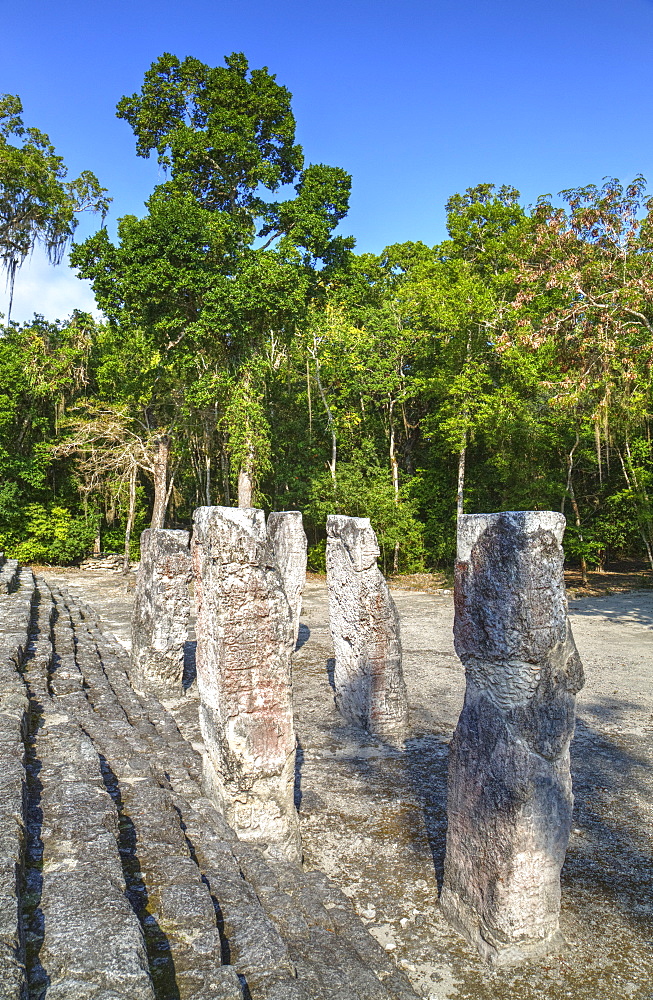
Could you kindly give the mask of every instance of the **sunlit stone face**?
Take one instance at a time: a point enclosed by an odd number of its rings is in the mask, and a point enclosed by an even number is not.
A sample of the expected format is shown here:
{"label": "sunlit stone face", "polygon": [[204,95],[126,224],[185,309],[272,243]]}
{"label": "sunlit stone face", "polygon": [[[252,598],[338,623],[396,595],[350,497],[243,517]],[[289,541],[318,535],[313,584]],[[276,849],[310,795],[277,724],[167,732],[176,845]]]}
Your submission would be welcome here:
{"label": "sunlit stone face", "polygon": [[195,512],[192,553],[198,609],[197,624],[197,679],[201,702],[200,719],[206,750],[204,772],[205,788],[242,839],[268,845],[294,861],[301,858],[298,818],[294,805],[295,738],[292,707],[291,655],[294,647],[293,617],[271,543],[267,536],[263,510],[203,506]]}
{"label": "sunlit stone face", "polygon": [[400,741],[406,730],[408,708],[401,659],[401,646],[398,616],[386,583],[377,566],[379,547],[369,519],[330,515],[327,521],[327,580],[329,593],[330,625],[335,651],[334,681],[336,704],[346,719],[393,742]]}
{"label": "sunlit stone face", "polygon": [[141,557],[137,578],[132,623],[132,680],[137,689],[162,696],[181,696],[184,664],[184,647],[187,639],[190,614],[190,600],[189,587],[191,572],[188,531],[161,529],[148,529],[141,534]]}
{"label": "sunlit stone face", "polygon": [[459,527],[455,591],[454,648],[465,666],[467,684],[464,705],[449,752],[447,855],[441,905],[450,922],[490,961],[508,964],[544,954],[560,944],[558,925],[560,902],[560,875],[569,837],[573,802],[568,752],[575,721],[575,695],[584,683],[582,668],[569,626],[563,576],[562,536],[565,522],[562,514],[535,511],[462,516]]}
{"label": "sunlit stone face", "polygon": [[303,591],[306,579],[307,555],[307,541],[303,526],[302,514],[298,511],[270,512],[267,524],[267,533],[273,547],[276,561],[292,613],[295,645],[298,638]]}

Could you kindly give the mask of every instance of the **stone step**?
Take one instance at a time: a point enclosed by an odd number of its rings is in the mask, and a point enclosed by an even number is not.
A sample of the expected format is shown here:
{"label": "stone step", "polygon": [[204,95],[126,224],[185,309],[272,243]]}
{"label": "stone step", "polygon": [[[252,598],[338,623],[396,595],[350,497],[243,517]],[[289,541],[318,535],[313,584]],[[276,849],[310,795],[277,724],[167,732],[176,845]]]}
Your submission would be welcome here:
{"label": "stone step", "polygon": [[[230,960],[246,978],[252,996],[264,1000],[275,997],[302,998],[308,996],[295,980],[295,971],[283,939],[243,877],[237,862],[224,841],[218,838],[219,871],[211,864],[201,864],[206,855],[204,827],[211,812],[210,825],[213,829],[220,828],[222,838],[236,839],[208,801],[203,799],[203,814],[193,828],[192,821],[199,816],[187,799],[196,803],[201,796],[198,780],[200,776],[199,757],[182,737],[170,715],[155,698],[135,695],[119,662],[120,656],[108,657],[103,653],[109,681],[115,690],[120,690],[122,706],[157,756],[166,757],[165,771],[176,793],[176,801],[183,817],[186,835],[214,897],[218,898],[224,944]],[[72,610],[71,615],[79,630],[85,626],[82,618]],[[156,723],[153,730],[143,723],[143,717]],[[169,762],[179,755],[176,768]],[[187,768],[184,782],[183,770]]]}
{"label": "stone step", "polygon": [[19,590],[0,593],[0,687],[0,1000],[24,1000],[26,985],[25,960],[25,943],[22,923],[23,917],[21,891],[24,874],[25,848],[25,797],[26,793],[25,738],[28,730],[29,704],[27,693],[20,671],[29,640],[29,628],[36,584],[30,571],[21,571],[18,575]]}
{"label": "stone step", "polygon": [[73,663],[69,663],[64,677],[57,667],[50,682],[58,704],[73,712],[101,755],[105,783],[120,816],[120,848],[130,899],[143,924],[157,1000],[172,996],[187,1000],[212,996],[240,1000],[242,991],[236,970],[222,966],[222,946],[212,897],[191,854],[168,788],[164,787],[167,759],[161,758],[166,744],[140,705],[130,704],[137,717],[130,720],[111,685],[110,675],[120,677],[120,667],[113,663],[110,671],[105,670],[106,661],[116,657],[100,650],[79,608],[65,603],[60,592],[55,592],[59,614],[59,635],[67,629],[74,631],[74,665],[81,682],[73,677]]}
{"label": "stone step", "polygon": [[295,968],[281,932],[266,912],[254,889],[244,878],[233,849],[238,841],[209,801],[205,799],[192,804],[177,800],[183,817],[185,832],[204,877],[217,904],[226,959],[244,976],[253,1000],[274,1000],[286,997],[290,1000],[309,1000],[310,996],[296,980]]}
{"label": "stone step", "polygon": [[[188,767],[188,745],[169,713],[155,697],[136,695],[128,682],[126,653],[119,649],[113,657],[102,652],[108,678],[132,724],[142,723],[143,714],[156,725],[157,737],[148,733],[162,756],[175,751],[182,754],[176,769],[168,762],[168,774],[193,852],[221,908],[224,945],[255,996],[268,997],[285,988],[287,996],[312,996],[317,988],[316,975],[321,983],[319,997],[341,996],[358,997],[376,996],[380,999],[407,1000],[416,996],[404,974],[400,972],[379,943],[369,934],[346,897],[321,873],[304,873],[298,865],[264,859],[259,850],[239,841],[207,799],[198,799],[199,759]],[[348,957],[335,977],[332,963],[320,957],[322,949],[310,941],[319,928],[339,942],[338,947]],[[99,648],[106,642],[93,613],[84,607],[84,620],[72,613],[79,629],[94,622],[93,637]],[[193,707],[188,697],[169,702],[184,714]],[[184,785],[180,776],[185,768],[192,773]],[[299,973],[300,964],[306,972],[296,980],[287,976]],[[207,838],[207,830],[219,831],[219,835]],[[243,919],[243,904],[247,909],[248,919]]]}
{"label": "stone step", "polygon": [[3,555],[3,559],[0,565],[0,593],[10,593],[17,588],[19,581],[20,567],[18,561],[14,559],[6,559]]}
{"label": "stone step", "polygon": [[[264,857],[258,849],[239,841],[201,789],[201,757],[191,744],[198,741],[190,716],[198,708],[189,697],[162,704],[155,697],[136,694],[128,681],[128,659],[122,647],[103,633],[93,612],[61,590],[42,588],[43,625],[33,639],[29,663],[39,663],[49,677],[38,688],[67,719],[73,719],[98,756],[103,782],[118,816],[118,847],[129,900],[141,920],[157,1000],[177,997],[181,1000],[237,1000],[246,996],[256,1000],[407,1000],[417,995],[358,918],[346,897],[321,873],[304,872],[300,866]],[[48,639],[47,598],[56,610],[51,624],[52,644]],[[174,716],[184,719],[178,727]]]}
{"label": "stone step", "polygon": [[26,749],[28,780],[27,814],[28,826],[24,898],[30,997],[65,998],[113,996],[141,1000],[154,1000],[141,928],[128,901],[117,842],[118,814],[105,788],[96,751],[75,720],[58,708],[48,690],[48,671],[52,663],[52,640],[53,600],[47,589],[40,587],[35,604],[31,633],[23,669],[30,700],[30,725]]}
{"label": "stone step", "polygon": [[[77,669],[85,686],[86,696],[92,703],[95,710],[111,721],[114,729],[130,742],[135,752],[147,752],[150,765],[161,776],[176,783],[180,791],[199,793],[199,781],[201,773],[201,757],[181,735],[172,717],[155,698],[138,696],[130,686],[126,670],[128,659],[122,650],[106,649],[101,632],[91,623],[90,627],[78,609],[72,608],[71,627],[75,628]],[[56,687],[58,683],[56,673],[52,683]]]}
{"label": "stone step", "polygon": [[33,986],[42,969],[43,982],[49,984],[45,997],[50,998],[55,987],[63,998],[80,989],[111,990],[120,996],[143,1000],[155,1000],[141,926],[128,900],[118,844],[118,814],[104,784],[96,750],[77,724],[55,708],[44,712],[34,740],[34,780],[32,785],[33,815],[41,814],[42,869],[40,899],[32,924],[38,941],[40,921],[43,925],[42,944],[33,964]]}
{"label": "stone step", "polygon": [[11,593],[0,593],[0,622],[2,623],[0,635],[0,660],[8,658],[18,665],[23,660],[28,640],[32,609],[32,604],[36,597],[36,585],[31,570],[21,569],[18,573],[17,579],[18,583],[17,589]]}
{"label": "stone step", "polygon": [[[263,859],[258,851],[238,841],[234,846],[234,853],[247,880],[254,888],[267,913],[275,923],[285,925],[285,939],[290,942],[290,953],[298,969],[306,962],[306,975],[325,978],[314,956],[323,952],[319,946],[306,948],[306,943],[326,932],[326,941],[337,941],[340,950],[342,970],[338,989],[356,990],[351,995],[364,997],[371,996],[401,1000],[416,997],[406,977],[399,971],[380,944],[370,935],[346,896],[321,872],[307,872],[295,865],[276,859]],[[328,978],[315,997],[329,996]]]}

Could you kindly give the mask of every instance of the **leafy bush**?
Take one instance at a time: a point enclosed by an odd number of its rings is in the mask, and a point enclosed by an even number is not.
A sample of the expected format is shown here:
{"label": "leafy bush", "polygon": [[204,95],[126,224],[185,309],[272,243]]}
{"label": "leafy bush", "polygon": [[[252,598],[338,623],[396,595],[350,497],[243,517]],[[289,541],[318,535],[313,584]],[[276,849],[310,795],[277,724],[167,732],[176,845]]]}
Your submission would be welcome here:
{"label": "leafy bush", "polygon": [[74,517],[68,508],[56,505],[27,504],[24,510],[24,523],[21,540],[0,538],[0,545],[4,545],[7,555],[24,563],[45,563],[59,565],[68,565],[85,556],[92,548],[95,532],[94,524],[82,517]]}
{"label": "leafy bush", "polygon": [[[343,463],[338,466],[337,485],[335,493],[329,472],[313,480],[307,513],[316,525],[325,525],[327,514],[338,513],[350,516],[369,517],[377,536],[381,552],[381,565],[384,572],[391,572],[395,545],[399,545],[399,567],[402,572],[418,572],[424,568],[423,526],[417,520],[413,503],[408,499],[403,490],[397,502],[387,469],[376,467],[361,468],[357,463]],[[320,546],[316,544],[311,550],[314,567],[322,566]]]}
{"label": "leafy bush", "polygon": [[[102,534],[102,549],[104,553],[123,554],[124,550],[125,536],[125,527],[119,525],[105,530]],[[133,531],[130,540],[130,559],[137,562],[140,558],[140,531]]]}
{"label": "leafy bush", "polygon": [[599,525],[591,526],[584,526],[579,530],[574,523],[568,520],[564,536],[564,550],[566,559],[571,558],[572,562],[578,562],[583,556],[590,566],[597,566],[601,564],[603,554],[605,550],[605,540],[596,529]]}
{"label": "leafy bush", "polygon": [[326,537],[315,545],[310,547],[307,554],[307,568],[313,572],[322,573],[326,573]]}

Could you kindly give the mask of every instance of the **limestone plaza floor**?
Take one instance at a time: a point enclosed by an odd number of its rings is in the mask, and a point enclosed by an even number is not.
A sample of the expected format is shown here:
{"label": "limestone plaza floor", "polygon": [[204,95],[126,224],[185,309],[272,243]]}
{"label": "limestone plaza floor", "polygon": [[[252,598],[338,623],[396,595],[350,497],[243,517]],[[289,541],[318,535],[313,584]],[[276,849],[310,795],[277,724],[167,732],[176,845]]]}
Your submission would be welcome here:
{"label": "limestone plaza floor", "polygon": [[[452,643],[453,597],[393,590],[401,619],[405,671],[411,714],[411,733],[402,752],[343,723],[334,706],[330,675],[332,660],[326,589],[322,582],[310,581],[305,590],[299,642],[293,665],[298,749],[296,799],[301,821],[305,866],[325,871],[351,900],[358,915],[422,996],[432,998],[482,998],[486,1000],[596,1000],[614,997],[653,998],[653,591],[571,601],[570,618],[587,679],[578,701],[578,722],[572,751],[575,809],[574,829],[563,873],[561,926],[568,945],[563,953],[521,968],[495,970],[485,965],[447,925],[438,910],[438,888],[444,861],[447,747],[462,704],[464,676]],[[93,607],[104,627],[128,646],[131,594],[119,573],[87,570],[47,573],[50,583],[61,583]],[[196,741],[194,684],[185,700],[168,704],[184,734]]]}

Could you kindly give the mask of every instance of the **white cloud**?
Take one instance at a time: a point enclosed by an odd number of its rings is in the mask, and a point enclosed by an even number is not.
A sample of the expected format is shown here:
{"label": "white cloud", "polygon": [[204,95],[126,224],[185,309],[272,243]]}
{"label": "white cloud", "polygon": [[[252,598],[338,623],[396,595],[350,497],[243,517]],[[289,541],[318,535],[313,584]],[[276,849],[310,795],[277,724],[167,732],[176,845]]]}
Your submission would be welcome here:
{"label": "white cloud", "polygon": [[[32,320],[34,313],[42,314],[49,321],[66,319],[75,309],[91,312],[96,318],[101,318],[88,281],[78,279],[66,261],[57,266],[52,266],[43,252],[37,248],[16,274],[11,319],[20,322]],[[4,275],[0,275],[0,312],[5,317],[1,322],[6,322],[9,303],[9,289],[5,286]]]}

